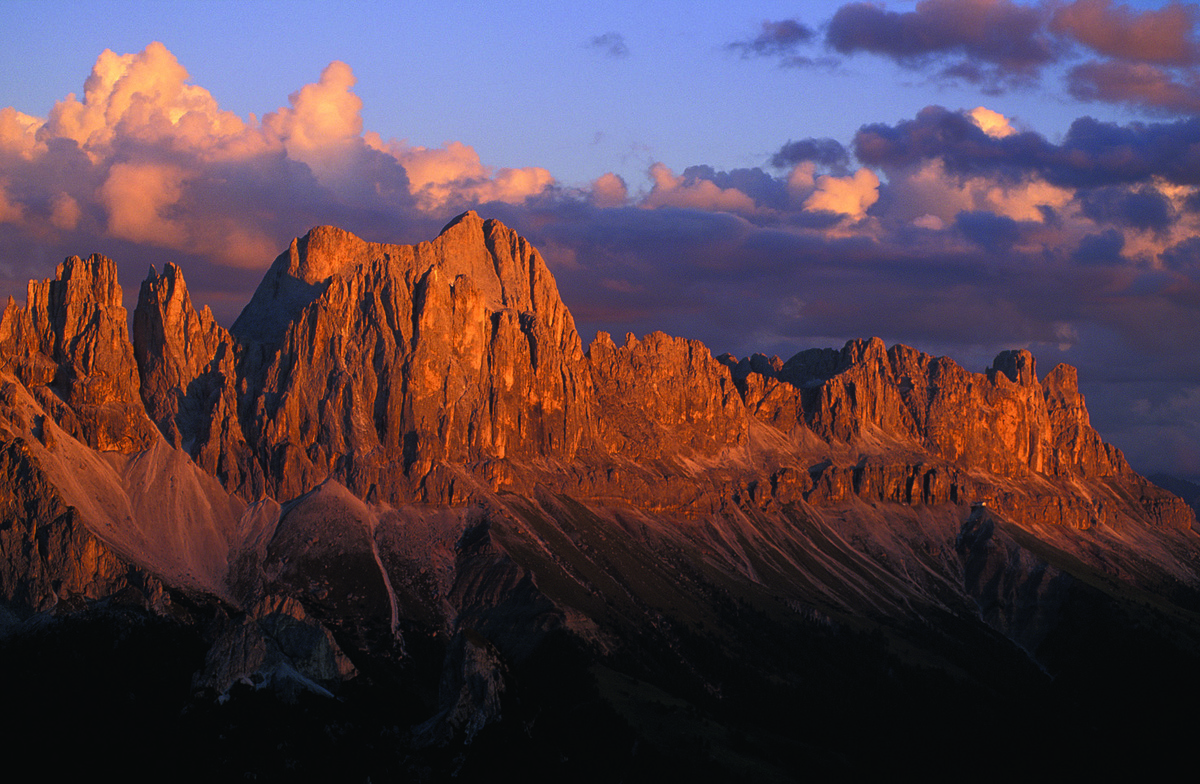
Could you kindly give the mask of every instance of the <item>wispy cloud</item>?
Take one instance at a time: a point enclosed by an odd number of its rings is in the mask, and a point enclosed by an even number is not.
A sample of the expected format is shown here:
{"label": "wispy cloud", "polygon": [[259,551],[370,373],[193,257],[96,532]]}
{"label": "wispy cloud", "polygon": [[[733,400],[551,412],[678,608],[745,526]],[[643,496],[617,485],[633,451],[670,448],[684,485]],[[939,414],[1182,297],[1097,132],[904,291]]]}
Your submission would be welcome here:
{"label": "wispy cloud", "polygon": [[799,46],[811,42],[816,34],[811,28],[794,19],[787,19],[779,21],[763,21],[758,36],[729,43],[726,48],[739,52],[743,58],[771,56],[792,55]]}
{"label": "wispy cloud", "polygon": [[587,45],[609,57],[620,59],[628,57],[630,53],[623,36],[619,33],[610,31],[591,38]]}

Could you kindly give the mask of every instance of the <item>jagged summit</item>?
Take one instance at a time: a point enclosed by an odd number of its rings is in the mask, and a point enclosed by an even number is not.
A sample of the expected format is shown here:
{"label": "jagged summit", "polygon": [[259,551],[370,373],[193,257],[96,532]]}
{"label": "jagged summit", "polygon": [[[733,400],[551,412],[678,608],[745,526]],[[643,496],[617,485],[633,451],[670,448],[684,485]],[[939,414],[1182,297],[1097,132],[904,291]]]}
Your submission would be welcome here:
{"label": "jagged summit", "polygon": [[[216,324],[207,308],[195,310],[180,268],[169,263],[143,281],[134,318],[133,351],[124,333],[115,265],[102,257],[64,262],[55,281],[31,284],[28,308],[9,307],[0,328],[10,364],[35,387],[65,384],[70,412],[84,389],[110,390],[103,379],[117,372],[130,378],[103,405],[138,403],[167,439],[245,498],[293,498],[332,476],[365,498],[388,501],[467,499],[480,488],[520,490],[535,482],[562,483],[587,493],[679,496],[650,474],[702,460],[722,460],[730,482],[733,473],[765,471],[764,459],[803,470],[826,461],[830,464],[805,492],[818,492],[836,471],[862,461],[896,460],[940,475],[945,491],[929,497],[967,499],[981,472],[997,481],[1037,476],[1098,478],[1131,475],[1123,457],[1091,428],[1072,368],[1056,368],[1041,382],[1029,351],[1003,351],[982,375],[899,344],[889,349],[877,338],[849,342],[841,349],[805,350],[787,359],[713,357],[704,345],[655,334],[617,346],[603,333],[584,354],[571,317],[541,256],[527,241],[499,222],[468,211],[450,221],[433,241],[405,246],[371,243],[333,226],[317,226],[279,256],[230,332]],[[90,364],[94,349],[76,360],[63,354],[94,309],[102,314],[104,350],[113,356],[101,371]],[[118,439],[128,450],[147,443],[139,410]],[[547,459],[560,466],[581,460],[587,472],[547,470],[532,467]],[[605,488],[595,470],[601,469],[624,486]],[[85,416],[75,427],[110,431]],[[631,462],[637,470],[612,473],[608,467]],[[774,432],[794,445],[784,448],[764,433]]]}

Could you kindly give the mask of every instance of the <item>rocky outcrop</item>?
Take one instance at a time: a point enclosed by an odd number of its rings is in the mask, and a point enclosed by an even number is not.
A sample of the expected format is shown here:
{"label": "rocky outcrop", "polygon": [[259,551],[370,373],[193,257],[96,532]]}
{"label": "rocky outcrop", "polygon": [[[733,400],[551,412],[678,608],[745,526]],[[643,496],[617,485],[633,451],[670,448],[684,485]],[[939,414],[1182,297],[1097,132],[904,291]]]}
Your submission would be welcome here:
{"label": "rocky outcrop", "polygon": [[18,439],[0,445],[0,533],[0,600],[22,613],[79,608],[86,602],[130,590],[140,595],[143,602],[151,601],[161,593],[162,587],[158,580],[120,557],[84,524],[77,509],[66,504],[52,482],[40,469],[27,444]]}
{"label": "rocky outcrop", "polygon": [[140,382],[128,334],[127,320],[115,263],[97,254],[85,260],[72,256],[58,266],[54,280],[30,281],[24,308],[10,298],[0,321],[0,365],[14,373],[65,430],[98,450],[130,453],[148,447],[154,437],[154,430],[145,413],[139,392]]}
{"label": "rocky outcrop", "polygon": [[984,374],[900,345],[887,349],[879,339],[850,341],[840,350],[814,348],[791,357],[714,358],[702,344],[656,333],[618,345],[602,333],[584,354],[572,320],[539,253],[509,228],[467,212],[450,223],[434,241],[406,247],[367,242],[334,227],[317,227],[280,255],[230,333],[192,303],[181,271],[172,263],[143,281],[135,314],[133,352],[126,339],[114,264],[103,257],[63,262],[55,281],[32,282],[26,307],[10,304],[0,325],[0,355],[61,427],[99,448],[145,449],[151,441],[142,407],[166,439],[242,498],[297,499],[331,477],[361,499],[395,505],[411,501],[463,504],[501,489],[524,492],[540,483],[597,498],[626,498],[649,508],[699,512],[720,507],[721,487],[745,487],[744,496],[837,505],[852,497],[892,503],[965,503],[997,498],[1000,483],[1041,478],[1121,479],[1132,488],[1121,497],[1146,518],[1179,527],[1175,508],[1135,480],[1122,456],[1091,428],[1073,368],[1058,366],[1041,382],[1029,351],[1003,352]]}
{"label": "rocky outcrop", "polygon": [[841,352],[815,350],[803,351],[784,364],[758,355],[740,362],[725,356],[749,410],[760,420],[784,430],[802,424],[827,442],[849,444],[876,454],[908,450],[929,455],[963,470],[981,470],[1004,478],[1040,474],[1097,478],[1130,473],[1120,451],[1102,441],[1090,426],[1073,367],[1058,365],[1043,383],[1038,381],[1034,357],[1026,350],[1002,352],[985,373],[971,373],[944,356],[936,358],[900,344],[886,350],[881,340],[849,341]]}
{"label": "rocky outcrop", "polygon": [[1020,545],[1008,532],[1005,525],[987,508],[977,506],[965,522],[954,544],[964,563],[964,587],[977,603],[981,617],[988,624],[1016,642],[1031,655],[1035,655],[1043,641],[1056,625],[1066,595],[1075,581],[1071,575],[1057,568]]}
{"label": "rocky outcrop", "polygon": [[[435,241],[414,246],[390,246],[362,242],[334,228],[318,228],[280,257],[232,332],[248,343],[245,376],[251,392],[242,402],[247,431],[274,495],[291,498],[332,474],[361,496],[391,503],[429,496],[422,483],[438,463],[547,459],[568,461],[594,441],[593,393],[580,342],[571,318],[539,253],[502,224],[467,213],[448,225]],[[297,310],[299,314],[281,330],[267,314]],[[261,371],[252,357],[262,354]]]}
{"label": "rocky outcrop", "polygon": [[1077,370],[1069,365],[1058,364],[1041,383],[1047,413],[1048,427],[1046,471],[1050,474],[1063,477],[1078,475],[1094,477],[1113,476],[1130,476],[1132,472],[1120,451],[1110,444],[1106,444],[1092,427],[1083,397],[1079,391]]}
{"label": "rocky outcrop", "polygon": [[727,449],[747,446],[748,425],[744,407],[727,369],[717,362],[703,344],[655,332],[639,340],[630,333],[619,348],[607,333],[600,333],[590,347],[588,353],[596,397],[601,440],[609,453],[636,461],[669,459],[676,456],[714,458]]}
{"label": "rocky outcrop", "polygon": [[201,672],[197,674],[196,686],[214,691],[226,699],[234,685],[243,685],[258,689],[269,689],[289,703],[295,703],[302,692],[311,692],[328,697],[339,684],[355,675],[355,669],[326,628],[308,616],[300,602],[293,598],[269,595],[262,598],[244,612],[232,617],[222,618]]}
{"label": "rocky outcrop", "polygon": [[221,479],[225,486],[251,500],[260,496],[264,489],[263,473],[245,439],[239,418],[237,345],[228,332],[216,323],[208,306],[196,312],[180,269],[169,262],[160,275],[152,268],[142,284],[134,317],[134,352],[141,381],[141,395],[146,411],[171,445],[185,449],[202,468]]}

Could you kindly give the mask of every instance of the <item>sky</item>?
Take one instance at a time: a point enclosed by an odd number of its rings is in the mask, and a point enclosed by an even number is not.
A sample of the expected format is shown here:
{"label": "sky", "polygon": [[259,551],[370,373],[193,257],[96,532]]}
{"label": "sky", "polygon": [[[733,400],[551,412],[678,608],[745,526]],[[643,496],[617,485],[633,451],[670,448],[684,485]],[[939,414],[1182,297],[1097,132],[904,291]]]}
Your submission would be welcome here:
{"label": "sky", "polygon": [[642,335],[655,330],[702,340],[716,353],[790,355],[871,335],[951,358],[979,373],[1001,349],[1029,348],[1044,376],[1058,361],[1076,365],[1095,427],[1139,469],[1200,477],[1200,5],[1174,2],[929,0],[918,2],[610,2],[605,4],[205,2],[119,3],[4,0],[0,12],[0,292],[23,300],[27,279],[50,277],[63,257],[101,252],[117,261],[129,308],[149,265],[180,264],[194,299],[230,325],[277,253],[315,224],[336,224],[374,242],[428,240],[466,208],[506,222],[542,250],[587,345],[598,330]]}

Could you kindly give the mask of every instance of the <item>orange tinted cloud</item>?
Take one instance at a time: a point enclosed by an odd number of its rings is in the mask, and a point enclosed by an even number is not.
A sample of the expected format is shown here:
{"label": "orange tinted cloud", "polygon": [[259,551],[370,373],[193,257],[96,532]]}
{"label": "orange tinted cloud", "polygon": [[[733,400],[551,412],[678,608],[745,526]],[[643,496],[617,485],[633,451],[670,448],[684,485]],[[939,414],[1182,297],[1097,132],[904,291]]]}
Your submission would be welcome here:
{"label": "orange tinted cloud", "polygon": [[651,208],[662,207],[674,207],[703,210],[747,213],[755,211],[754,199],[735,188],[721,188],[708,179],[676,177],[664,163],[654,163],[649,170],[649,174],[654,183],[651,192],[642,200],[642,206]]}
{"label": "orange tinted cloud", "polygon": [[17,223],[21,222],[23,215],[23,211],[19,205],[12,202],[6,193],[7,185],[3,179],[0,179],[0,223]]}
{"label": "orange tinted cloud", "polygon": [[821,211],[838,213],[854,218],[864,217],[867,211],[879,198],[879,178],[870,170],[862,167],[851,177],[838,177],[827,175],[816,178],[817,190],[804,202],[804,208],[809,211]]}
{"label": "orange tinted cloud", "polygon": [[361,118],[362,100],[350,91],[356,81],[350,66],[337,60],[324,69],[318,82],[307,85],[289,96],[290,108],[282,108],[263,117],[263,133],[280,141],[290,158],[308,164],[321,179],[337,176],[339,165],[345,163],[344,157],[356,144],[360,144],[363,124]]}
{"label": "orange tinted cloud", "polygon": [[73,140],[96,160],[108,153],[115,138],[130,138],[145,142],[167,142],[177,148],[212,149],[225,139],[246,133],[246,125],[233,113],[219,110],[215,100],[205,88],[185,83],[189,75],[162,43],[153,42],[140,53],[118,55],[107,49],[100,55],[85,85],[82,102],[73,93],[55,105],[39,137],[43,139],[60,138]]}
{"label": "orange tinted cloud", "polygon": [[85,83],[81,98],[73,94],[56,103],[45,120],[8,108],[0,110],[0,158],[8,181],[0,194],[0,219],[24,226],[37,237],[77,229],[84,220],[113,238],[203,255],[225,264],[263,266],[283,243],[313,222],[332,221],[355,210],[398,217],[414,209],[444,218],[444,212],[491,201],[518,204],[554,185],[554,177],[540,167],[500,168],[485,166],[471,147],[455,141],[433,150],[380,140],[378,134],[363,133],[362,101],[353,91],[356,79],[349,64],[333,61],[321,73],[319,79],[289,95],[288,106],[245,120],[222,108],[206,89],[189,83],[187,71],[164,45],[155,42],[136,54],[101,53]]}
{"label": "orange tinted cloud", "polygon": [[384,142],[377,133],[370,132],[364,138],[368,146],[389,155],[402,165],[407,174],[410,188],[420,208],[428,212],[439,212],[462,204],[495,201],[516,204],[541,193],[554,182],[553,176],[544,168],[534,167],[493,169],[484,165],[473,147],[456,141],[451,141],[438,148],[411,146],[395,140]]}
{"label": "orange tinted cloud", "polygon": [[1055,11],[1050,27],[1057,32],[1068,34],[1104,56],[1168,65],[1187,65],[1197,62],[1197,52],[1192,34],[1197,15],[1195,5],[1173,2],[1160,9],[1135,11],[1125,4],[1117,5],[1109,0],[1077,0]]}
{"label": "orange tinted cloud", "polygon": [[997,138],[1003,138],[1017,133],[1004,115],[982,106],[978,106],[967,114],[977,126],[990,136]]}
{"label": "orange tinted cloud", "polygon": [[599,207],[614,207],[623,206],[628,198],[628,188],[623,178],[613,173],[606,173],[592,182],[591,195],[592,202]]}
{"label": "orange tinted cloud", "polygon": [[176,203],[182,194],[183,172],[175,167],[121,163],[111,167],[108,178],[100,190],[100,201],[107,208],[109,233],[115,237],[169,247],[179,247],[186,238],[186,233],[181,225],[165,216],[167,209]]}
{"label": "orange tinted cloud", "polygon": [[51,223],[57,228],[66,231],[75,229],[79,222],[82,212],[78,203],[70,194],[60,193],[51,201]]}

